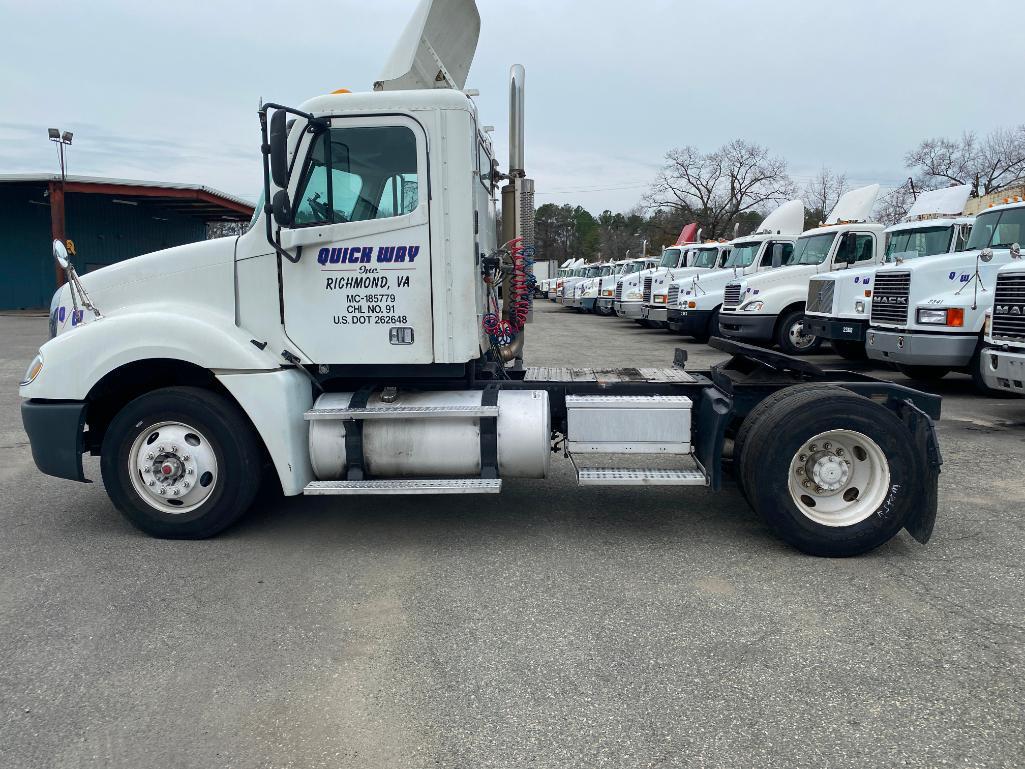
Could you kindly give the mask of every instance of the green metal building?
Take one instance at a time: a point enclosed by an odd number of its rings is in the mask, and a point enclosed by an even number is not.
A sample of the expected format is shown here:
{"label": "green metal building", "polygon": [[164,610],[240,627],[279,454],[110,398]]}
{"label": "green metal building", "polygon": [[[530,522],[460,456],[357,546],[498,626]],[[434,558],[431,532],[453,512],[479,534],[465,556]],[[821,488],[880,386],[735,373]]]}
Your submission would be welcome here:
{"label": "green metal building", "polygon": [[138,255],[207,238],[209,222],[245,222],[253,215],[252,203],[203,186],[72,176],[65,177],[42,174],[0,174],[0,301],[0,310],[47,308],[60,279],[52,255],[52,241],[56,238],[74,242],[76,269],[82,274]]}

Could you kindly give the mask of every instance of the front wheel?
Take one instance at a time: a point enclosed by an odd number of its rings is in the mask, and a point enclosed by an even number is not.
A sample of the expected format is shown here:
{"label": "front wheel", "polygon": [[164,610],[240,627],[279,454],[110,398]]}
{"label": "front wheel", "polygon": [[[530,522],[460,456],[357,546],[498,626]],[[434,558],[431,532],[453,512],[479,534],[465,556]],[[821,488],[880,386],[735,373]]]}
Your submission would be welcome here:
{"label": "front wheel", "polygon": [[785,354],[792,355],[806,355],[815,351],[821,346],[822,340],[806,331],[805,322],[805,316],[803,310],[795,310],[785,315],[779,322],[776,337],[776,343]]}
{"label": "front wheel", "polygon": [[113,503],[133,525],[150,535],[163,538],[199,539],[213,536],[237,521],[251,505],[261,482],[261,454],[253,428],[233,403],[220,395],[199,388],[175,387],[155,391],[138,397],[122,409],[109,425],[103,440],[101,466],[103,481]]}
{"label": "front wheel", "polygon": [[842,557],[863,554],[889,541],[912,517],[926,496],[921,491],[922,479],[928,475],[924,458],[916,451],[912,434],[888,408],[838,387],[812,387],[772,403],[754,422],[744,443],[740,469],[752,506],[778,536],[802,551],[815,556]]}

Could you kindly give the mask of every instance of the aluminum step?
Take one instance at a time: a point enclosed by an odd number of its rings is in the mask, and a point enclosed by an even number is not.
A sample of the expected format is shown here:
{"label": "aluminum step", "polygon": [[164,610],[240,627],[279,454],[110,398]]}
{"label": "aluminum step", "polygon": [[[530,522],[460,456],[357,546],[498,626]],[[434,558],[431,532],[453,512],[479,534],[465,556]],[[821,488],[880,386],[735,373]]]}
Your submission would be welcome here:
{"label": "aluminum step", "polygon": [[306,421],[358,419],[362,420],[381,419],[439,419],[497,417],[499,413],[498,406],[467,405],[439,406],[403,406],[376,406],[361,408],[316,408],[308,410],[305,414]]}
{"label": "aluminum step", "polygon": [[501,492],[502,479],[454,479],[432,480],[406,479],[400,480],[328,481],[318,481],[309,483],[304,490],[304,494],[313,496],[346,495],[423,495],[446,494],[493,494]]}
{"label": "aluminum step", "polygon": [[703,473],[697,470],[646,469],[624,468],[583,468],[578,468],[578,484],[584,486],[641,486],[646,485],[669,486],[706,486],[707,481]]}

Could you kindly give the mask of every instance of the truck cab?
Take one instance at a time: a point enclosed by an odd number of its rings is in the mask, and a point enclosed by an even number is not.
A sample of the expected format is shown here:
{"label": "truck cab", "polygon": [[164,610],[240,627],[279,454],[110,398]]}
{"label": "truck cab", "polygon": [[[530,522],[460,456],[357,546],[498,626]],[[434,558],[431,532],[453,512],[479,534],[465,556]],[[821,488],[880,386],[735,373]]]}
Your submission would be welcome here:
{"label": "truck cab", "polygon": [[598,264],[598,275],[586,279],[574,285],[574,293],[571,301],[566,304],[582,312],[593,312],[598,298],[600,286],[603,278],[607,278],[617,274],[617,264],[610,262]]}
{"label": "truck cab", "polygon": [[545,298],[550,298],[550,294],[554,292],[554,287],[560,277],[564,277],[568,270],[575,260],[569,259],[561,264],[554,275],[538,282],[538,293]]}
{"label": "truck cab", "polygon": [[[829,339],[835,351],[842,357],[853,360],[865,359],[865,341],[872,301],[872,285],[877,267],[873,266],[842,271],[819,276],[810,281],[806,310],[806,330],[820,339]],[[975,217],[960,216],[970,193],[970,186],[964,186],[922,193],[908,214],[907,221],[886,228],[887,242],[883,264],[893,264],[965,250]]]}
{"label": "truck cab", "polygon": [[795,240],[803,227],[804,211],[803,201],[795,200],[783,204],[767,217],[752,235],[737,238],[730,242],[730,253],[721,270],[696,274],[673,281],[669,285],[667,295],[667,322],[670,330],[691,336],[702,343],[718,333],[718,320],[725,287],[729,283],[753,274],[773,269],[775,246],[779,246],[780,264],[785,263],[792,253]]}
{"label": "truck cab", "polygon": [[644,278],[642,300],[642,318],[649,327],[665,327],[668,319],[667,306],[669,284],[674,281],[712,272],[723,268],[730,255],[730,244],[726,242],[709,242],[699,246],[693,246],[680,252],[677,266],[668,266],[672,259],[664,253],[661,265],[650,275]]}
{"label": "truck cab", "polygon": [[572,306],[575,293],[576,286],[588,279],[594,278],[599,276],[601,272],[601,264],[589,264],[578,268],[574,270],[574,274],[565,278],[559,291],[558,302],[566,306]]}
{"label": "truck cab", "polygon": [[821,344],[821,340],[806,331],[805,310],[809,282],[818,275],[882,262],[885,244],[885,226],[867,221],[879,191],[879,184],[845,193],[841,198],[826,224],[806,231],[795,241],[793,252],[781,268],[752,275],[727,283],[719,318],[719,329],[723,336],[746,341],[775,343],[783,352],[793,355],[811,353]]}
{"label": "truck cab", "polygon": [[991,390],[1012,393],[1020,396],[1025,395],[1025,265],[1019,247],[1012,251],[1012,261],[1002,267],[997,274],[992,311],[987,323],[986,341],[987,347],[982,354],[982,375],[985,383]]}
{"label": "truck cab", "polygon": [[613,307],[617,316],[640,321],[643,296],[643,287],[644,279],[658,267],[661,258],[652,256],[640,259],[640,269],[624,273],[616,283]]}
{"label": "truck cab", "polygon": [[625,259],[615,263],[613,269],[609,275],[599,278],[597,282],[597,296],[594,307],[594,312],[599,315],[606,316],[615,316],[614,304],[616,289],[620,279],[632,272],[643,269],[646,263],[646,259],[637,259]]}
{"label": "truck cab", "polygon": [[895,364],[902,373],[916,380],[935,380],[954,370],[970,373],[977,391],[983,394],[993,394],[984,377],[984,364],[981,354],[986,313],[994,305],[994,289],[999,269],[1012,261],[1014,248],[1025,236],[1025,202],[1012,202],[989,208],[977,215],[965,250],[882,267],[875,274],[866,350],[869,359]]}

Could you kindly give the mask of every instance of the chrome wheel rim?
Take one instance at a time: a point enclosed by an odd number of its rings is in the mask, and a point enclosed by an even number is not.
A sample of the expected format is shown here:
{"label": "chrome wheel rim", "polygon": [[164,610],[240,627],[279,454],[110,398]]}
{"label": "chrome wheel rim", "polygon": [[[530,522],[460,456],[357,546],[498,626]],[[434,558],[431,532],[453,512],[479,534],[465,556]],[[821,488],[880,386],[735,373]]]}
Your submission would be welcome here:
{"label": "chrome wheel rim", "polygon": [[890,489],[890,468],[884,452],[872,439],[859,432],[848,430],[833,430],[819,434],[804,442],[791,461],[789,469],[788,485],[791,496],[797,508],[804,516],[818,524],[831,527],[845,527],[855,525],[867,519],[881,507]]}
{"label": "chrome wheel rim", "polygon": [[805,327],[804,318],[792,324],[789,330],[788,335],[791,344],[798,349],[806,349],[812,346],[815,342],[816,338],[814,335],[806,334],[804,330]]}
{"label": "chrome wheel rim", "polygon": [[140,430],[129,451],[128,470],[134,488],[142,500],[155,509],[166,514],[179,515],[193,511],[207,500],[216,487],[219,479],[216,455],[212,445],[202,432],[187,424],[175,421],[164,421]]}

